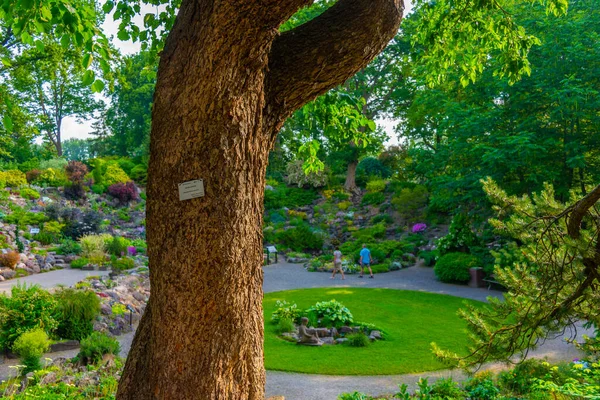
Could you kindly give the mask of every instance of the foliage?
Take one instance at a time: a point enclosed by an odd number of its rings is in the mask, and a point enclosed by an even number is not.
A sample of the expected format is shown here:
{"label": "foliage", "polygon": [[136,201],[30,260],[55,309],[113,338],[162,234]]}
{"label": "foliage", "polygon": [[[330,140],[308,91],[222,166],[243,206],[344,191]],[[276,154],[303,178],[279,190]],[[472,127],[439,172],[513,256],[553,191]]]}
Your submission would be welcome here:
{"label": "foliage", "polygon": [[14,269],[19,262],[20,260],[20,256],[19,252],[15,251],[8,251],[8,252],[0,254],[0,266],[4,267],[5,268],[9,268]]}
{"label": "foliage", "polygon": [[284,300],[280,301],[278,300],[275,304],[276,309],[271,315],[271,322],[275,324],[279,323],[283,319],[287,319],[293,321],[298,321],[301,311],[296,304],[290,304]]}
{"label": "foliage", "polygon": [[46,186],[50,186],[55,187],[64,186],[68,181],[63,169],[58,169],[48,168],[43,170],[39,177],[36,181],[36,183]]}
{"label": "foliage", "polygon": [[300,160],[296,160],[289,163],[286,168],[286,182],[290,185],[297,185],[299,188],[304,187],[312,187],[316,188],[326,186],[327,182],[327,176],[326,172],[322,170],[318,171],[311,171],[307,173],[303,170],[304,161]]}
{"label": "foliage", "polygon": [[34,169],[29,171],[26,173],[26,179],[29,184],[32,184],[36,182],[40,177],[42,173],[42,171],[38,169]]}
{"label": "foliage", "polygon": [[85,257],[81,257],[72,261],[70,265],[72,269],[73,268],[76,269],[80,269],[85,266],[91,263],[90,259],[89,259]]}
{"label": "foliage", "polygon": [[41,364],[40,360],[42,355],[50,348],[50,341],[46,332],[41,327],[22,333],[16,340],[13,345],[12,350],[20,356],[22,362],[25,367],[21,372],[22,375],[41,369]]}
{"label": "foliage", "polygon": [[352,233],[352,237],[356,239],[359,242],[365,243],[374,241],[374,239],[379,238],[384,238],[386,231],[386,226],[384,222],[380,222],[370,227],[361,229]]}
{"label": "foliage", "polygon": [[65,166],[65,170],[68,180],[73,184],[82,184],[85,178],[88,173],[88,169],[86,165],[81,162],[72,160],[68,162],[69,163]]}
{"label": "foliage", "polygon": [[120,351],[120,345],[117,340],[105,334],[98,332],[93,332],[91,335],[81,341],[80,353],[76,356],[82,361],[87,364],[96,364],[101,361],[104,355],[111,354],[118,356]]}
{"label": "foliage", "polygon": [[112,236],[108,234],[102,234],[98,235],[87,235],[80,238],[79,240],[82,250],[82,256],[88,258],[92,263],[101,264],[104,260],[106,256],[106,246],[108,241],[112,240]]}
{"label": "foliage", "polygon": [[348,208],[353,204],[349,201],[342,201],[338,203],[337,206],[339,210],[344,211],[348,210]]}
{"label": "foliage", "polygon": [[35,200],[40,198],[40,194],[34,189],[26,187],[24,187],[20,189],[19,193],[21,197],[26,198],[31,200]]}
{"label": "foliage", "polygon": [[347,336],[348,342],[347,342],[349,346],[356,347],[365,347],[369,345],[369,339],[364,332],[357,332],[359,333],[354,333]]}
{"label": "foliage", "polygon": [[385,197],[384,193],[380,192],[376,192],[372,193],[367,193],[362,197],[361,201],[361,205],[371,205],[376,206],[381,204],[385,201]]}
{"label": "foliage", "polygon": [[349,309],[339,302],[335,300],[325,301],[317,303],[306,310],[308,313],[315,312],[318,318],[329,320],[334,326],[341,326],[353,323],[353,316]]}
{"label": "foliage", "polygon": [[106,167],[106,171],[103,175],[100,183],[108,187],[115,184],[120,183],[126,183],[131,180],[128,175],[116,164],[111,163]]}
{"label": "foliage", "polygon": [[265,210],[273,210],[285,207],[290,208],[296,208],[312,204],[318,197],[317,193],[313,190],[309,190],[291,187],[284,187],[280,186],[274,190],[266,190],[264,200]]}
{"label": "foliage", "polygon": [[466,395],[457,382],[451,378],[443,378],[436,381],[431,387],[431,394],[433,398],[445,399],[460,400],[466,399]]}
{"label": "foliage", "polygon": [[93,330],[93,323],[100,310],[100,301],[97,295],[91,290],[79,290],[68,288],[63,288],[54,293],[54,296],[57,301],[56,312],[56,319],[58,323],[56,334],[60,338],[76,340],[81,340],[90,335]]}
{"label": "foliage", "polygon": [[[97,212],[93,210],[81,210],[77,208],[67,208],[60,210],[60,219],[64,222],[65,226],[63,231],[64,235],[73,239],[76,240],[85,235],[95,234],[99,232],[100,228],[100,223],[102,219],[101,215]],[[48,212],[49,207],[45,210]]]}
{"label": "foliage", "polygon": [[127,311],[127,309],[125,305],[120,303],[114,303],[112,307],[111,308],[112,314],[118,317],[122,317]]}
{"label": "foliage", "polygon": [[448,253],[440,257],[435,264],[434,271],[437,278],[444,282],[468,282],[470,278],[469,268],[480,267],[479,260],[475,256],[463,253]]}
{"label": "foliage", "polygon": [[366,188],[368,192],[374,193],[379,192],[383,192],[385,189],[387,184],[385,180],[381,179],[374,179],[369,181],[368,180]]}
{"label": "foliage", "polygon": [[378,214],[372,218],[371,218],[370,222],[373,226],[382,222],[386,225],[390,225],[394,222],[392,217],[390,215],[383,213],[385,214]]}
{"label": "foliage", "polygon": [[60,244],[56,251],[57,254],[68,255],[78,255],[82,252],[81,246],[79,243],[69,238],[64,238],[66,239],[61,240]]}
{"label": "foliage", "polygon": [[[359,162],[356,171],[357,175],[365,175],[369,177],[389,178],[391,175],[391,171],[378,159],[374,157],[366,157]],[[367,190],[371,190],[368,187],[367,185]]]}
{"label": "foliage", "polygon": [[427,206],[429,194],[425,186],[417,185],[413,188],[404,188],[397,195],[393,197],[392,202],[401,216],[405,219],[411,221],[423,219],[423,208]]}
{"label": "foliage", "polygon": [[17,338],[23,333],[36,328],[40,328],[47,332],[52,332],[57,326],[57,322],[54,317],[56,306],[56,301],[51,294],[37,286],[17,285],[11,288],[11,296],[0,296],[0,348],[10,349]]}
{"label": "foliage", "polygon": [[111,260],[111,267],[112,271],[116,273],[120,273],[126,270],[132,269],[136,266],[134,260],[128,257],[122,257],[120,258]]}
{"label": "foliage", "polygon": [[116,183],[107,187],[108,194],[117,199],[118,199],[121,204],[128,204],[129,202],[139,200],[138,190],[133,181],[129,181],[125,183]]}
{"label": "foliage", "polygon": [[445,236],[439,239],[437,243],[437,248],[440,255],[441,256],[451,252],[463,252],[468,253],[470,247],[478,245],[479,241],[477,237],[471,229],[469,217],[465,214],[457,214],[453,219],[449,228],[449,233]]}
{"label": "foliage", "polygon": [[289,248],[295,251],[321,250],[323,246],[323,238],[318,234],[312,231],[308,225],[304,223],[292,228],[284,230],[277,235],[277,241]]}
{"label": "foliage", "polygon": [[127,254],[128,250],[128,246],[132,243],[126,238],[119,236],[115,236],[106,241],[106,250],[108,254],[120,257]]}
{"label": "foliage", "polygon": [[507,359],[517,352],[533,347],[548,336],[560,332],[573,321],[584,320],[598,325],[598,291],[594,289],[598,279],[589,272],[591,267],[597,268],[599,220],[594,204],[600,196],[600,187],[596,187],[581,200],[571,199],[571,207],[557,201],[552,187],[548,184],[541,193],[523,197],[509,196],[491,180],[485,180],[484,186],[498,214],[498,219],[489,220],[497,232],[514,238],[522,244],[520,248],[528,262],[524,264],[516,264],[510,269],[495,268],[495,279],[509,290],[502,301],[491,299],[489,310],[465,310],[462,315],[468,323],[472,344],[468,357],[460,357],[436,347],[436,354],[446,362],[466,368],[490,359]]}
{"label": "foliage", "polygon": [[290,332],[294,332],[295,330],[295,326],[293,320],[288,318],[281,318],[277,323],[276,331],[280,334]]}
{"label": "foliage", "polygon": [[147,170],[147,166],[139,164],[138,163],[131,171],[130,176],[132,180],[139,184],[144,185],[147,183],[147,176],[148,172]]}
{"label": "foliage", "polygon": [[5,185],[10,187],[17,188],[24,185],[27,185],[26,175],[22,172],[18,170],[7,170],[2,173],[3,177],[5,181]]}
{"label": "foliage", "polygon": [[424,263],[424,265],[430,267],[435,265],[437,257],[437,252],[435,251],[420,251],[418,254],[419,257],[423,259]]}

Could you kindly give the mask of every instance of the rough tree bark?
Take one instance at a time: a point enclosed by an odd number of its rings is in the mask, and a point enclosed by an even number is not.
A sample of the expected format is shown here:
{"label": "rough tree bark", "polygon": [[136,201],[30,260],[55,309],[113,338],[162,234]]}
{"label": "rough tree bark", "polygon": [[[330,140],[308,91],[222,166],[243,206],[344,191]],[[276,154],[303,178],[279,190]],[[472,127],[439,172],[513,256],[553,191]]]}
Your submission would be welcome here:
{"label": "rough tree bark", "polygon": [[[402,0],[342,0],[315,20],[281,35],[276,28],[302,6],[310,4],[313,0],[184,0],[161,57],[153,109],[147,207],[147,234],[150,263],[151,298],[135,337],[119,386],[117,398],[134,400],[155,399],[264,399],[262,288],[262,205],[268,153],[283,122],[295,110],[318,95],[339,84],[365,66],[394,36],[402,16]],[[204,179],[205,197],[179,202],[177,184],[193,179]]]}
{"label": "rough tree bark", "polygon": [[345,190],[351,193],[355,193],[358,189],[357,185],[356,184],[356,170],[358,165],[358,161],[353,161],[348,163],[345,183],[344,186]]}

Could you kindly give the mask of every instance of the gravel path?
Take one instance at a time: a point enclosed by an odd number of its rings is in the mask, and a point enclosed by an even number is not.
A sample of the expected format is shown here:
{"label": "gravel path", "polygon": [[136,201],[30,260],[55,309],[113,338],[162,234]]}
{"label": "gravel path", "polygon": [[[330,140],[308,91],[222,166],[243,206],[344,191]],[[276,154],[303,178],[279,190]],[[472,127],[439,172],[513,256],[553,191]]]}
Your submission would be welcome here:
{"label": "gravel path", "polygon": [[[417,266],[384,274],[376,275],[374,279],[359,279],[357,275],[346,275],[345,281],[338,276],[333,281],[328,273],[307,272],[301,265],[281,263],[264,267],[264,289],[266,293],[293,289],[327,287],[365,287],[423,291],[483,301],[489,296],[502,297],[502,293],[457,285],[443,284],[435,279],[432,268]],[[416,388],[416,384],[421,377],[429,377],[430,383],[439,378],[452,377],[459,380],[466,378],[462,372],[446,370],[403,375],[377,376],[329,376],[267,371],[266,396],[282,395],[287,400],[335,400],[340,393],[358,391],[374,395],[390,394],[396,392],[399,384],[406,383],[412,391]],[[72,285],[89,275],[95,275],[99,273],[74,270],[61,270],[22,278],[21,282],[36,283],[48,288],[61,284]],[[569,361],[581,355],[561,338],[546,341],[537,351],[531,351],[530,356],[547,359],[551,361]],[[9,367],[17,364],[17,360],[6,360],[5,364],[0,364],[0,379],[5,379],[9,376],[13,376],[15,371]],[[121,355],[126,356],[129,351],[133,337],[133,332],[119,337],[122,349]],[[0,282],[0,291],[9,291],[15,281]],[[73,357],[77,351],[50,354],[52,358],[61,357]],[[490,364],[485,369],[501,369],[502,365]],[[592,334],[592,331],[579,330],[579,336],[583,333]]]}
{"label": "gravel path", "polygon": [[17,279],[7,280],[0,283],[0,293],[6,293],[10,292],[11,288],[17,284],[22,284],[26,283],[28,285],[37,284],[44,288],[51,288],[60,285],[72,286],[76,283],[84,279],[88,276],[108,275],[109,271],[84,271],[76,269],[61,269],[33,275]]}

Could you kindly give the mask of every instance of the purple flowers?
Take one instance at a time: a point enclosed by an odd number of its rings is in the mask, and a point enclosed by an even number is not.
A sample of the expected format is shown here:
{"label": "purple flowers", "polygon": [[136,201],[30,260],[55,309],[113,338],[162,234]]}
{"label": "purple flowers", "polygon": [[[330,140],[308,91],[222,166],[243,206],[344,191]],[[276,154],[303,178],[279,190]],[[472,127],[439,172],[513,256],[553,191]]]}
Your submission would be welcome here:
{"label": "purple flowers", "polygon": [[127,252],[129,256],[135,256],[137,254],[137,250],[135,246],[128,246],[127,248]]}
{"label": "purple flowers", "polygon": [[425,223],[418,223],[413,225],[412,230],[413,233],[418,233],[423,232],[426,230],[427,226]]}

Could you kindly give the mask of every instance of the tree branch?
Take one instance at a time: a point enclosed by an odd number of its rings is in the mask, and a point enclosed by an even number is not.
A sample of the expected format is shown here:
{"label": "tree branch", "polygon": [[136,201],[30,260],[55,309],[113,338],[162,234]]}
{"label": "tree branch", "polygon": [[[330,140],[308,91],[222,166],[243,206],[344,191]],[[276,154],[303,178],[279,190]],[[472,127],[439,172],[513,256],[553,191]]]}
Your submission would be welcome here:
{"label": "tree branch", "polygon": [[600,185],[598,185],[587,195],[573,206],[569,217],[568,222],[567,228],[569,236],[575,239],[579,238],[580,234],[580,227],[582,219],[586,215],[588,211],[594,204],[600,200]]}
{"label": "tree branch", "polygon": [[367,65],[388,43],[395,35],[399,26],[404,8],[403,0],[340,0],[335,5],[316,18],[290,31],[284,33],[275,39],[271,51],[269,63],[269,71],[266,78],[265,128],[273,128],[277,132],[287,117],[294,111],[319,95],[336,86],[341,84]]}

